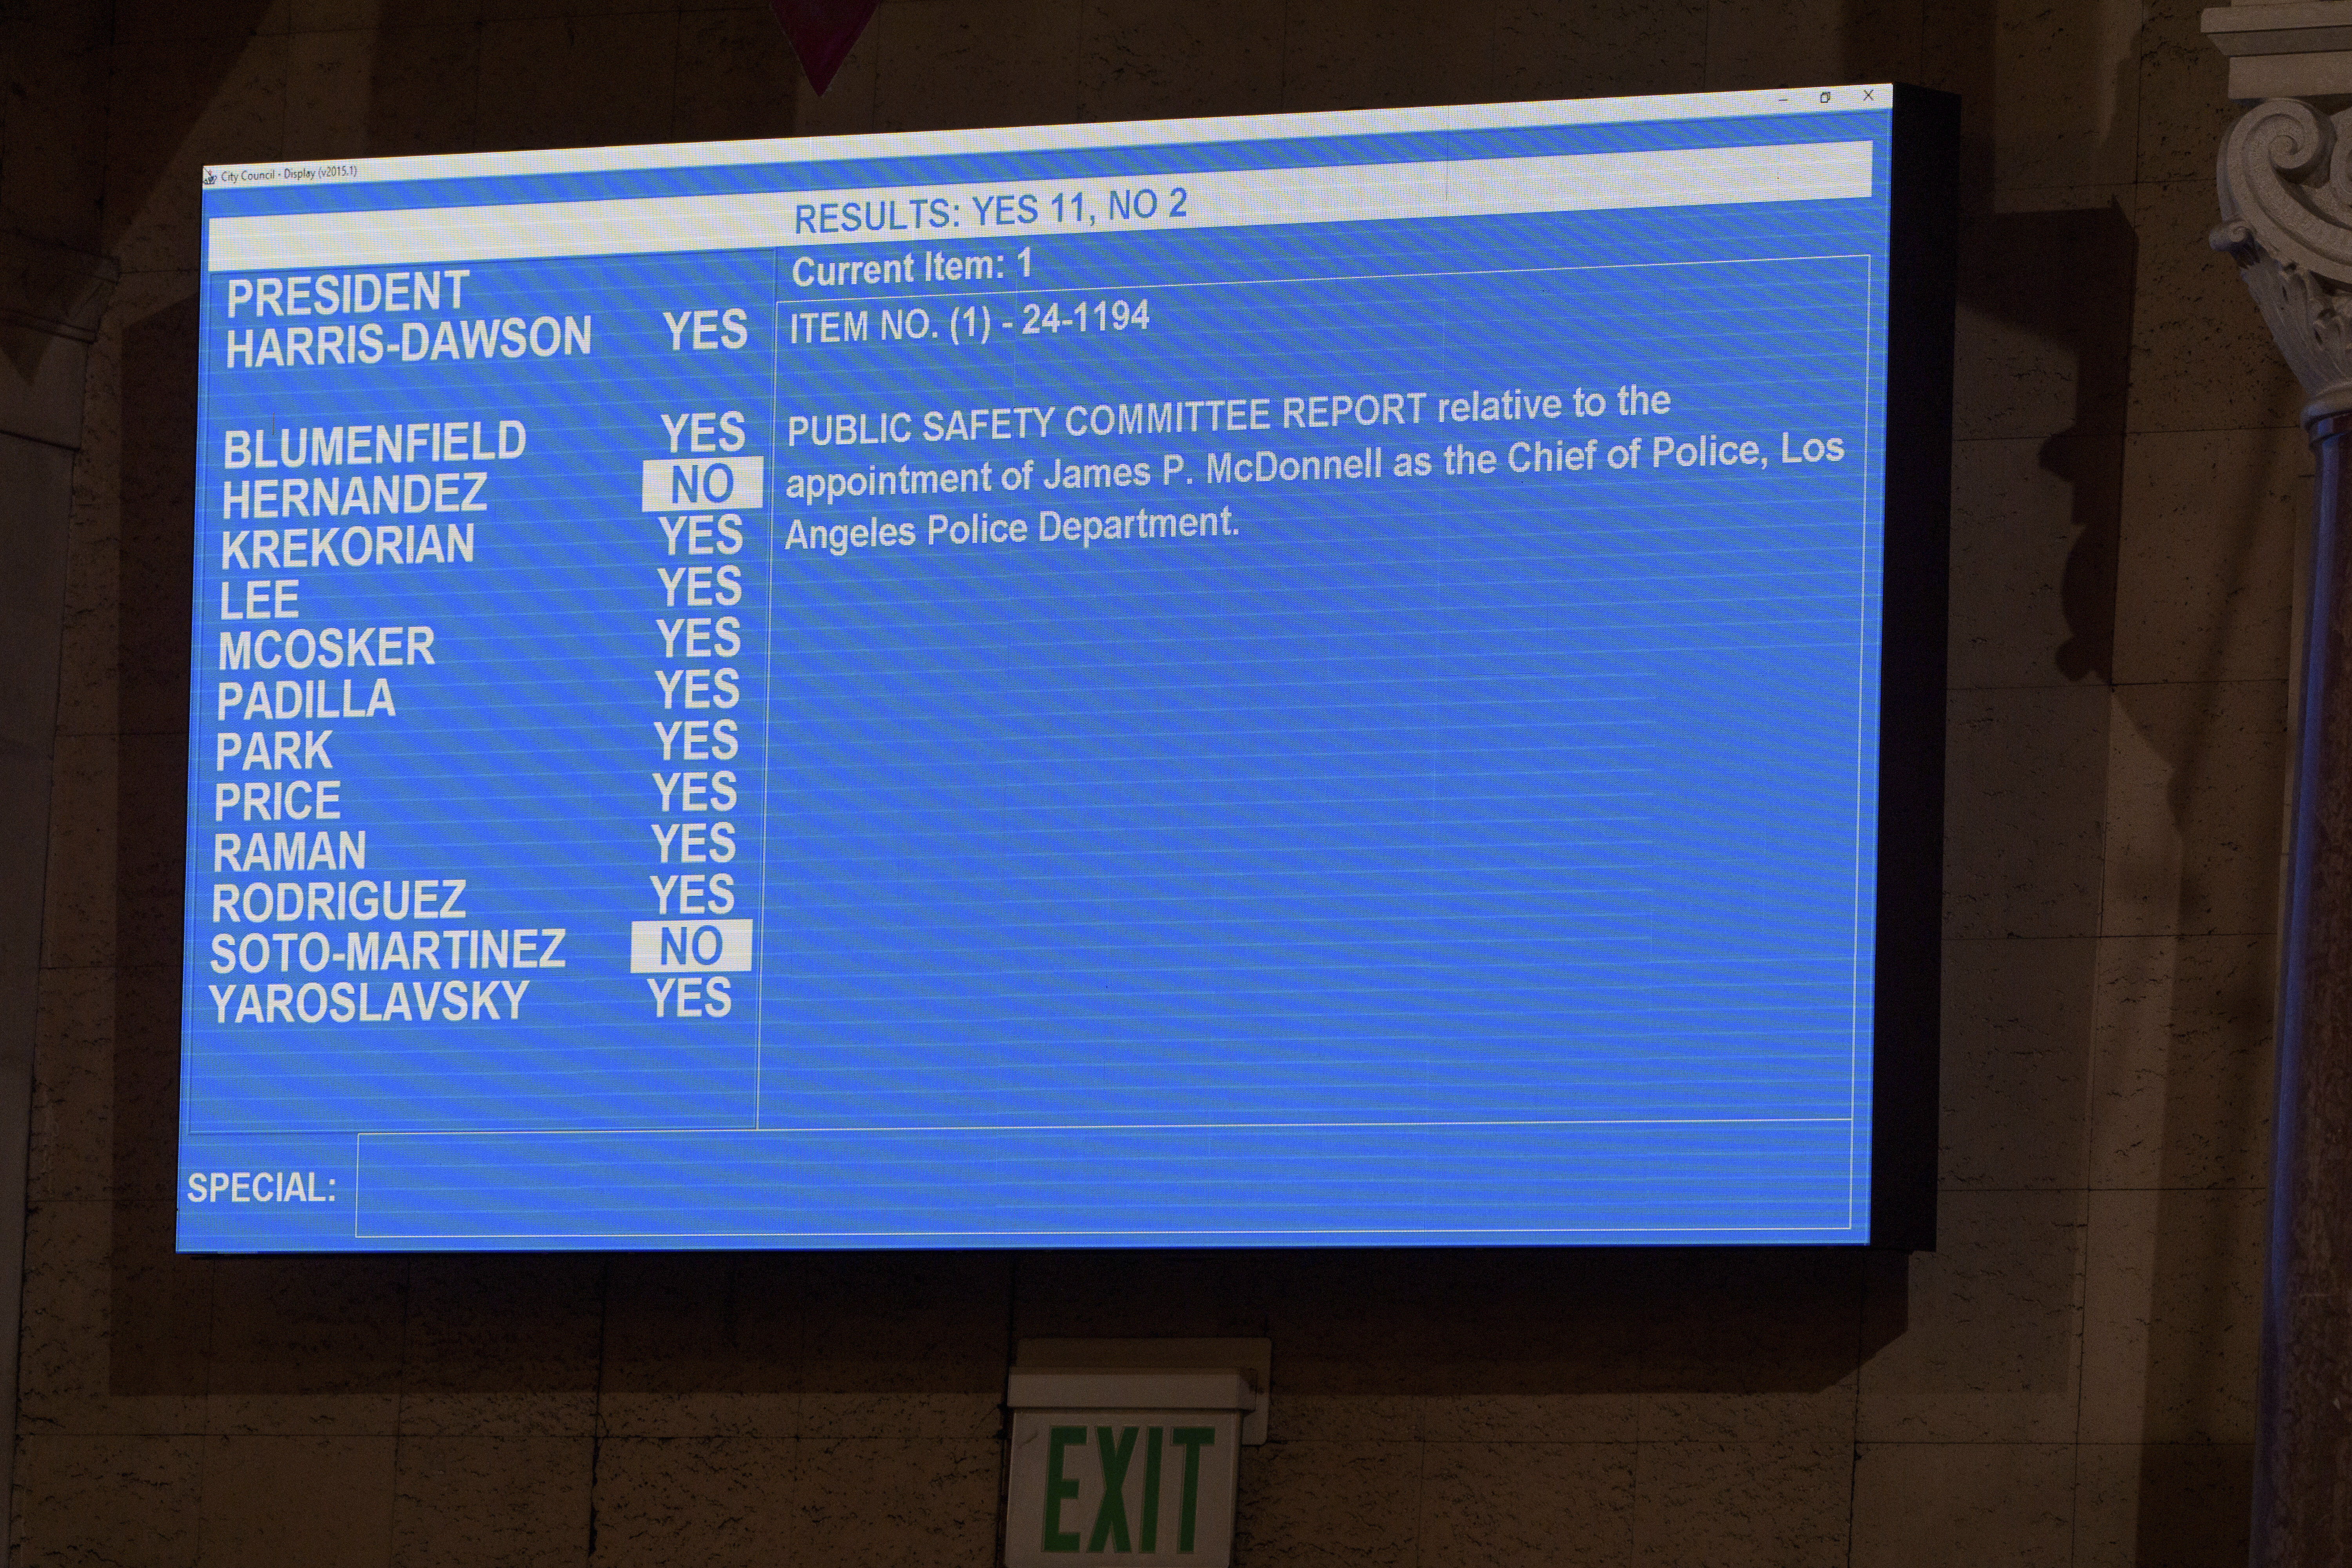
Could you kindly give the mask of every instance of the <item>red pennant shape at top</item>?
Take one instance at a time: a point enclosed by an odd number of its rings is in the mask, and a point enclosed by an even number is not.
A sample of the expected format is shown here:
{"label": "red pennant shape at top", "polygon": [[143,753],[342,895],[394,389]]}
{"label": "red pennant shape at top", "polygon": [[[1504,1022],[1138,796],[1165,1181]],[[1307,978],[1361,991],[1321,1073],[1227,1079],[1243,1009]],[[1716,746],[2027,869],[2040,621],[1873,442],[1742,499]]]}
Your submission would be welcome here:
{"label": "red pennant shape at top", "polygon": [[877,0],[772,0],[772,7],[809,80],[820,95],[824,93],[876,10]]}

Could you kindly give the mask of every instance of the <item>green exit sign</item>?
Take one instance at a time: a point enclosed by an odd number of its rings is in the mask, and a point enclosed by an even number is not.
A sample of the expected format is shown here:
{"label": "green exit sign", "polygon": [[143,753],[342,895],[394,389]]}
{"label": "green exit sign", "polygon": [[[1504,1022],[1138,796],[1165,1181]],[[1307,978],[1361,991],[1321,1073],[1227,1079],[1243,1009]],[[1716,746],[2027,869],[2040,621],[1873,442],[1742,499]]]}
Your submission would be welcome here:
{"label": "green exit sign", "polygon": [[1188,1564],[1199,1568],[1224,1568],[1231,1561],[1241,1416],[1233,1411],[1102,1409],[1082,1410],[1023,1409],[1014,1412],[1005,1554],[1011,1568],[1070,1564]]}

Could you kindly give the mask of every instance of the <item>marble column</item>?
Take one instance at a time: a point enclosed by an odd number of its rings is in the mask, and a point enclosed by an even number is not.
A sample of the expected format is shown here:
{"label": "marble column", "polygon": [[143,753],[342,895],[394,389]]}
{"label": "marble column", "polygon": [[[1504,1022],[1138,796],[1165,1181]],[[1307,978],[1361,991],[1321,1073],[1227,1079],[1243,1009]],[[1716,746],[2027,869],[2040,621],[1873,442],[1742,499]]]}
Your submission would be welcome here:
{"label": "marble column", "polygon": [[2302,416],[2315,455],[2317,509],[2302,679],[2278,1026],[2277,1099],[2260,1382],[2252,1561],[2256,1568],[2312,1568],[2352,1563],[2352,110],[2331,118],[2298,100],[2271,100],[2245,114],[2225,142],[2219,166],[2221,222],[2210,242],[2233,258],[2279,346],[2311,399]]}

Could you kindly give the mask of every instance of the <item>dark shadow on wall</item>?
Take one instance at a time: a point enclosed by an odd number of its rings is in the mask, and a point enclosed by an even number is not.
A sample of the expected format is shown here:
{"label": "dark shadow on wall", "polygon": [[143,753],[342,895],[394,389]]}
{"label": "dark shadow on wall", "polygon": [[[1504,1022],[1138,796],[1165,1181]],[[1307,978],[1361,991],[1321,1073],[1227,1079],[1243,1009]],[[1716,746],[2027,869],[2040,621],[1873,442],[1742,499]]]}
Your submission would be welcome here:
{"label": "dark shadow on wall", "polygon": [[[1021,1255],[1012,1331],[1015,1337],[1268,1336],[1274,1340],[1276,1396],[1348,1396],[1375,1414],[1382,1398],[1776,1394],[1815,1394],[1836,1387],[1905,1328],[1903,1268],[1859,1249],[1528,1248],[1176,1253],[1036,1252]],[[1594,1430],[1611,1430],[1611,1417],[1595,1414]]]}
{"label": "dark shadow on wall", "polygon": [[[2232,1439],[2250,1426],[2256,1324],[2261,1309],[2264,1205],[2249,1198],[2267,1185],[2277,944],[2269,931],[2284,824],[2285,700],[2272,682],[2228,680],[2229,616],[2216,616],[2185,687],[2119,686],[2119,717],[2166,771],[2164,802],[2176,862],[2168,887],[2144,889],[2159,906],[2150,925],[2181,933],[2177,942],[2134,944],[2164,955],[2150,973],[2130,974],[2147,1029],[2160,1034],[2164,1102],[2157,1191],[2145,1245],[2147,1336],[2137,1540],[2138,1568],[2171,1568],[2243,1560],[2250,1547],[2253,1445]],[[2231,537],[2207,592],[2247,584],[2258,555],[2279,547],[2261,535],[2277,521],[2259,466],[2245,491],[2217,505],[2206,519],[2216,536]]]}
{"label": "dark shadow on wall", "polygon": [[[117,1205],[110,1386],[114,1394],[403,1394],[409,1398],[592,1395],[604,1420],[644,1402],[721,1397],[753,1412],[764,1394],[888,1404],[894,1396],[996,1394],[1019,1337],[1271,1336],[1279,1397],[1342,1396],[1380,1416],[1384,1400],[1593,1395],[1593,1435],[1632,1440],[1634,1395],[1822,1395],[1850,1402],[1855,1369],[1904,1331],[1902,1264],[1855,1251],[1642,1249],[1121,1253],[750,1254],[173,1259],[168,1206]],[[1400,1405],[1384,1414],[1408,1426],[1416,1418]]]}
{"label": "dark shadow on wall", "polygon": [[[2293,544],[2267,460],[2238,468],[2236,494],[2224,491],[2225,464],[2214,463],[2214,500],[2199,520],[2210,543],[2200,588],[2228,606],[2200,626],[2207,640],[2175,648],[2179,682],[2118,686],[2118,721],[2162,767],[2168,847],[2137,846],[2145,928],[2179,933],[2154,973],[2130,976],[2146,992],[2135,998],[2163,1041],[2160,1160],[2146,1252],[2147,1339],[2137,1538],[2138,1568],[2172,1568],[2244,1560],[2249,1549],[2254,1446],[2233,1439],[2251,1428],[2266,1209],[2255,1197],[2268,1187],[2278,948],[2274,931],[2292,731],[2283,681],[2243,679],[2247,634],[2239,615],[2272,617],[2265,577]],[[2307,472],[2292,504],[2307,520],[2312,505]],[[2231,301],[2252,315],[2252,300]]]}
{"label": "dark shadow on wall", "polygon": [[[101,249],[115,255],[132,224],[173,181],[168,198],[194,218],[200,159],[188,153],[206,115],[234,111],[242,105],[224,109],[225,96],[255,44],[254,30],[267,19],[274,0],[230,0],[204,7],[202,26],[184,25],[160,36],[117,41],[112,48],[113,98],[108,123]],[[234,156],[274,156],[278,147],[273,140],[255,144],[267,150],[256,155],[239,147]]]}
{"label": "dark shadow on wall", "polygon": [[2053,667],[2069,680],[2113,681],[2118,557],[2122,522],[2124,458],[2137,250],[2136,231],[2118,206],[2087,209],[1974,214],[1964,223],[1961,295],[1966,307],[2060,348],[2074,368],[2074,408],[2070,426],[2044,440],[2038,458],[2042,469],[2068,483],[2075,538],[2065,563],[2060,595],[2068,636],[2052,654]]}
{"label": "dark shadow on wall", "polygon": [[[2060,585],[2067,637],[2051,654],[2056,670],[2069,680],[2112,684],[2124,458],[2137,268],[2137,234],[2118,207],[2002,211],[1996,189],[2001,154],[1995,130],[1996,107],[2001,102],[1999,20],[1991,0],[1927,6],[1917,79],[1961,97],[1963,118],[1959,290],[1963,329],[1958,437],[2003,437],[2041,421],[2055,379],[2071,375],[2071,418],[2041,449],[2040,467],[2070,486],[2075,535]],[[1965,328],[1972,316],[2025,333],[2057,352],[2054,357],[2007,355],[1969,339]],[[1883,64],[1868,43],[1885,28],[1874,0],[1854,0],[1849,17],[1849,64]],[[2137,61],[2128,57],[2116,65],[2115,102],[2137,101],[2130,79]]]}
{"label": "dark shadow on wall", "polygon": [[198,336],[196,300],[191,297],[125,327],[122,334],[120,470],[118,684],[120,707],[114,898],[116,959],[111,1144],[115,1201],[110,1253],[110,1384],[115,1393],[201,1394],[205,1384],[210,1276],[206,1264],[172,1256],[184,847]]}
{"label": "dark shadow on wall", "polygon": [[[110,1386],[116,1392],[201,1393],[210,1300],[206,1266],[172,1256],[172,1195],[175,1181],[182,886],[184,882],[198,310],[192,297],[124,327],[121,364],[117,754],[114,1024],[110,1146],[113,1173],[110,1256]],[[101,248],[110,255],[169,181],[183,180],[193,222],[196,170],[183,152],[246,58],[272,0],[228,0],[186,36],[115,44],[100,229]]]}
{"label": "dark shadow on wall", "polygon": [[[0,227],[15,239],[82,254],[98,250],[108,106],[112,0],[63,0],[38,7],[11,7],[0,36]],[[89,285],[89,258],[68,255],[61,265],[12,261],[12,307],[17,316],[43,322],[73,320]],[[37,383],[41,365],[61,340],[52,331],[30,329],[22,319],[0,326],[0,353],[27,387]]]}
{"label": "dark shadow on wall", "polygon": [[[201,1392],[209,1292],[205,1266],[171,1256],[182,877],[195,374],[195,310],[193,300],[129,328],[121,410],[119,676],[111,1131],[112,1173],[106,1301],[108,1319],[109,1386],[117,1391]],[[71,97],[87,165],[88,233],[74,226],[73,243],[114,255],[132,221],[175,178],[193,218],[194,169],[181,153],[239,65],[271,0],[232,0],[208,11],[201,36],[119,44],[103,12],[14,18],[25,44],[14,90],[51,92],[68,76],[81,85]],[[30,1222],[50,1252],[29,1259],[32,1272],[73,1276],[72,1256],[98,1237],[74,1234],[84,1205],[61,1204]],[[66,132],[61,121],[9,141],[10,157],[43,156]],[[93,1331],[88,1320],[28,1321],[27,1334],[49,1333],[53,1350]],[[66,1093],[95,1100],[99,1086],[75,1083]]]}
{"label": "dark shadow on wall", "polygon": [[[1961,287],[1964,310],[2024,331],[2073,363],[2072,421],[2041,447],[2040,468],[2068,484],[2074,536],[2058,588],[2065,636],[2048,653],[2056,674],[2116,690],[2117,717],[2168,767],[2167,803],[2180,851],[2180,879],[2171,919],[2126,917],[2124,929],[2212,931],[2207,876],[2218,867],[2273,864],[2278,836],[2277,791],[2254,788],[2236,809],[2215,810],[2214,783],[2246,770],[2260,732],[2237,731],[2209,704],[2185,711],[2181,693],[2210,694],[2223,679],[2227,617],[2217,617],[2212,647],[2170,649],[2174,681],[2116,687],[2117,602],[2138,247],[2133,222],[2118,208],[1996,212],[1990,110],[1996,86],[1990,5],[1971,0],[1945,15],[1957,46],[1944,63],[1950,83],[1971,102]],[[2236,1426],[2233,1412],[2210,1407],[2232,1380],[2221,1347],[2245,1341],[2236,1317],[2250,1312],[2231,1194],[2193,1189],[2231,1184],[2216,1168],[2217,1150],[2197,1142],[2215,1126],[2252,1130],[2267,1093],[2267,1054],[2246,1047],[2263,1033],[2271,1005],[2269,945],[2256,937],[2243,950],[2191,963],[2179,944],[2107,989],[2106,1005],[2147,1010],[2136,1027],[2162,1032],[2163,1156],[2144,1279],[2148,1292],[2143,1436],[2132,1482],[2084,1476],[2083,1488],[2137,1486],[2132,1555],[2141,1568],[2176,1568],[2244,1560],[2252,1489],[2252,1447],[2211,1440]],[[1973,394],[1988,414],[2000,414],[2004,374],[2021,404],[2036,398],[2032,363],[1972,355]],[[2263,510],[2268,498],[2251,492],[2216,509],[2215,530]],[[2240,533],[2234,556],[2218,562],[2232,588],[2250,577],[2249,533]],[[2141,1241],[2110,1218],[2108,1244],[2128,1249]],[[2123,839],[2108,835],[2109,876]],[[2126,79],[2112,101],[2135,101]],[[2135,610],[2161,612],[2144,596]]]}
{"label": "dark shadow on wall", "polygon": [[[2000,82],[1995,6],[1984,0],[1927,7],[1929,33],[1922,77],[1963,97],[1968,128],[1960,289],[1963,312],[2022,331],[2072,363],[2072,418],[2039,449],[2041,469],[2068,484],[2073,538],[2058,586],[2064,637],[2047,651],[2052,668],[2067,680],[2115,687],[2126,447],[2139,254],[2135,226],[2120,208],[1997,211],[1992,121]],[[2231,1413],[2203,1408],[2229,1380],[2213,1366],[2238,1315],[2247,1311],[2227,1195],[2175,1190],[2214,1179],[2210,1149],[2192,1149],[2197,1131],[2216,1125],[2215,1098],[2231,1108],[2221,1125],[2251,1128],[2268,1089],[2264,1052],[2237,1050],[2270,1013],[2268,952],[2237,954],[2223,974],[2166,973],[2157,1026],[2168,1031],[2163,1172],[2150,1267],[2145,1437],[2137,1458],[2134,1560],[2143,1568],[2175,1568],[2245,1560],[2252,1453],[2249,1445],[2152,1439],[2230,1430]],[[2200,903],[2192,844],[2217,837],[2206,792],[2217,773],[2245,765],[2210,713],[2185,726],[2162,710],[2160,690],[2126,688],[2117,692],[2125,721],[2143,700],[2151,710],[2141,732],[2171,766],[2168,805],[2183,847],[2181,908]],[[2039,369],[2030,354],[2011,363],[1979,349],[1964,361],[1963,407],[1973,403],[1988,435],[2006,434],[2001,416],[2040,401]],[[2277,837],[2275,813],[2258,807],[2221,831],[2242,833],[2241,851],[2268,861]],[[2119,60],[2112,102],[2132,104],[2138,52]],[[2005,519],[1977,517],[1997,550],[2013,537]],[[1853,12],[1857,44],[1871,36],[1871,0],[1859,0]],[[2204,662],[2218,679],[2223,649],[2216,644]],[[2052,1029],[2055,1048],[2088,1048]],[[2072,787],[2106,787],[2104,772]],[[2085,1469],[2079,1498],[2101,1484]],[[2229,563],[2242,580],[2247,561]]]}

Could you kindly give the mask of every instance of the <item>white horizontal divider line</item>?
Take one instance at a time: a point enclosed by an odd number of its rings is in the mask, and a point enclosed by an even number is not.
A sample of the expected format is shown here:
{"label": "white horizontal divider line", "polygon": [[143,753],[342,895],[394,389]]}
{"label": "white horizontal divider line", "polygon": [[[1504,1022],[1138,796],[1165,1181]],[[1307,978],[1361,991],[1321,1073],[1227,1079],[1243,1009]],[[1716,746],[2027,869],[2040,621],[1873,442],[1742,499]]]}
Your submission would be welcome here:
{"label": "white horizontal divider line", "polygon": [[[210,219],[208,270],[226,272],[831,246],[1028,239],[1034,237],[1868,198],[1873,185],[1873,143],[1848,142],[1114,177],[264,216]],[[979,203],[995,213],[1016,212],[1034,203],[1034,221],[982,224]],[[1129,215],[1112,218],[1114,193],[1131,195]],[[1150,191],[1148,215],[1133,215],[1131,193]]]}

